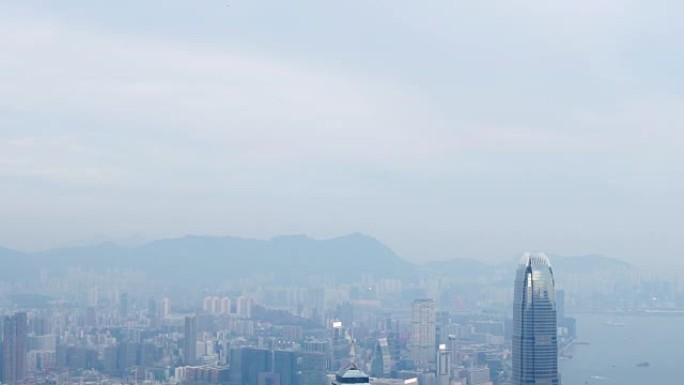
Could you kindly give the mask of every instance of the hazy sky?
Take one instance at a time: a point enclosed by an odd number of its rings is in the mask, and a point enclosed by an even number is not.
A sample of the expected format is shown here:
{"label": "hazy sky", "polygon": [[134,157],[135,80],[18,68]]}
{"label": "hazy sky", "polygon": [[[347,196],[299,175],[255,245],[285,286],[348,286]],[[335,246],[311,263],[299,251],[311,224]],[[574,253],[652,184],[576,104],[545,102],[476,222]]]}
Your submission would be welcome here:
{"label": "hazy sky", "polygon": [[278,234],[305,233],[318,238],[358,231],[375,236],[412,261],[463,257],[493,261],[511,257],[528,248],[563,254],[599,253],[632,261],[676,260],[684,256],[684,49],[684,3],[673,1],[562,0],[556,1],[275,0],[58,1],[4,0],[0,10],[0,244],[28,251],[102,237],[139,234],[148,239],[193,233],[267,238]]}

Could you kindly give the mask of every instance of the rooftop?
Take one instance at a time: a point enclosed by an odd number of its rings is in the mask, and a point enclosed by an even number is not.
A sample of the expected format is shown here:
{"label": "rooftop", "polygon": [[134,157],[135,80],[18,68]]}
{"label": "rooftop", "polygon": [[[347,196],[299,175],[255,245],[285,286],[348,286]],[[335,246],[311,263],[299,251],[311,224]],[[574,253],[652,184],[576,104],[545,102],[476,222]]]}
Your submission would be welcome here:
{"label": "rooftop", "polygon": [[520,265],[526,266],[535,265],[542,265],[550,267],[551,265],[549,259],[545,253],[539,252],[527,252],[522,255],[520,262]]}
{"label": "rooftop", "polygon": [[368,375],[358,368],[354,363],[350,363],[348,366],[338,372],[336,376],[336,384],[365,384],[369,383],[369,379]]}

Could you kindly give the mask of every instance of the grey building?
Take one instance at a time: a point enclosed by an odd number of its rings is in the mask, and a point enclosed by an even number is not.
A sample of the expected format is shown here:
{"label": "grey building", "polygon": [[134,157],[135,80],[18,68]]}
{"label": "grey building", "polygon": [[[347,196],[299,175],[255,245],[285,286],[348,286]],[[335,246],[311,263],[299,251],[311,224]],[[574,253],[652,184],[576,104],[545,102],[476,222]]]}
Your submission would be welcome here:
{"label": "grey building", "polygon": [[193,315],[194,316],[186,316],[185,319],[184,351],[184,361],[186,365],[195,365],[197,361],[197,345],[198,323],[197,317]]}
{"label": "grey building", "polygon": [[299,381],[300,385],[318,385],[326,383],[327,355],[320,353],[301,353],[298,359],[299,363],[300,378]]}
{"label": "grey building", "polygon": [[516,273],[514,288],[514,297],[512,341],[512,364],[513,368],[512,385],[559,385],[558,362],[557,317],[554,276],[548,257],[542,253],[524,253]]}
{"label": "grey building", "polygon": [[372,361],[371,362],[371,372],[374,377],[389,377],[390,373],[392,369],[392,365],[388,342],[387,338],[379,338],[374,348]]}
{"label": "grey building", "polygon": [[333,385],[343,385],[347,384],[362,385],[370,385],[370,379],[367,374],[362,371],[354,364],[350,363],[348,366],[341,370],[336,374],[335,378],[332,382]]}
{"label": "grey building", "polygon": [[409,347],[412,358],[418,367],[426,367],[435,362],[436,356],[436,311],[434,299],[415,299],[412,304],[410,345]]}
{"label": "grey building", "polygon": [[231,350],[231,361],[230,378],[231,384],[238,385],[298,385],[300,373],[299,362],[297,353],[290,351],[275,351],[263,349],[251,348],[238,348]]}
{"label": "grey building", "polygon": [[446,344],[441,344],[437,352],[436,373],[436,381],[438,385],[450,385],[451,381],[452,373],[452,362],[451,353],[448,348]]}
{"label": "grey building", "polygon": [[2,384],[14,385],[22,382],[26,378],[27,340],[27,313],[20,312],[12,316],[5,317],[3,331],[2,360]]}

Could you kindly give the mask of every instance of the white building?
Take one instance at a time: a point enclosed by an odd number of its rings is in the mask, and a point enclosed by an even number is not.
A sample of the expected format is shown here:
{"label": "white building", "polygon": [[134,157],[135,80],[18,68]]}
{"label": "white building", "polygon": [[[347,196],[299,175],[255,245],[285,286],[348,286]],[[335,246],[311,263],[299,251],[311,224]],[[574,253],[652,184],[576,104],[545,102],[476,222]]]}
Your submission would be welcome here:
{"label": "white building", "polygon": [[434,300],[430,299],[417,299],[412,303],[411,331],[409,347],[412,358],[418,367],[427,367],[430,363],[434,363],[436,358],[436,309]]}

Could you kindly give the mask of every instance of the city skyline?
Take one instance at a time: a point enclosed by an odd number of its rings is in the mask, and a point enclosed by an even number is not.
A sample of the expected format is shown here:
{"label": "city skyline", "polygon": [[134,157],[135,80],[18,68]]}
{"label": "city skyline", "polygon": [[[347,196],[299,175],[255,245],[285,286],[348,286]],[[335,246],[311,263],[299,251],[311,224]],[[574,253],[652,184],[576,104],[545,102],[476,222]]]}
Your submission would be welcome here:
{"label": "city skyline", "polygon": [[636,0],[480,0],[476,1],[162,0],[3,0],[0,9],[0,384],[5,385],[517,385],[674,384],[680,381],[684,292],[684,158],[684,50],[684,2]]}
{"label": "city skyline", "polygon": [[[25,343],[27,382],[46,385],[57,374],[63,383],[73,385],[93,376],[117,385],[125,383],[160,385],[327,385],[353,361],[363,373],[371,373],[371,385],[511,385],[519,372],[544,377],[559,370],[573,383],[599,375],[619,379],[624,384],[641,383],[644,378],[670,378],[680,369],[655,356],[658,346],[621,349],[632,355],[618,358],[615,352],[598,361],[592,354],[610,349],[633,327],[654,322],[678,325],[684,294],[679,282],[627,273],[618,266],[582,263],[551,271],[549,259],[542,253],[525,253],[519,269],[492,270],[480,275],[455,275],[449,270],[427,276],[425,271],[406,277],[368,275],[362,264],[356,264],[343,283],[331,275],[298,276],[295,280],[280,280],[262,270],[250,275],[225,276],[226,270],[196,258],[192,262],[224,273],[224,279],[211,284],[207,279],[188,280],[188,269],[175,269],[180,279],[171,283],[168,277],[149,277],[139,271],[110,269],[105,271],[66,266],[66,270],[24,275],[9,284],[0,285],[0,314],[5,315],[4,341],[16,340],[8,320],[23,316]],[[661,341],[668,333],[640,332]],[[3,365],[14,363],[5,359],[14,356],[4,351]],[[658,362],[658,370],[649,370],[650,362]],[[527,371],[516,366],[527,361]],[[554,291],[556,281],[563,289]],[[518,359],[524,353],[529,359]]]}

